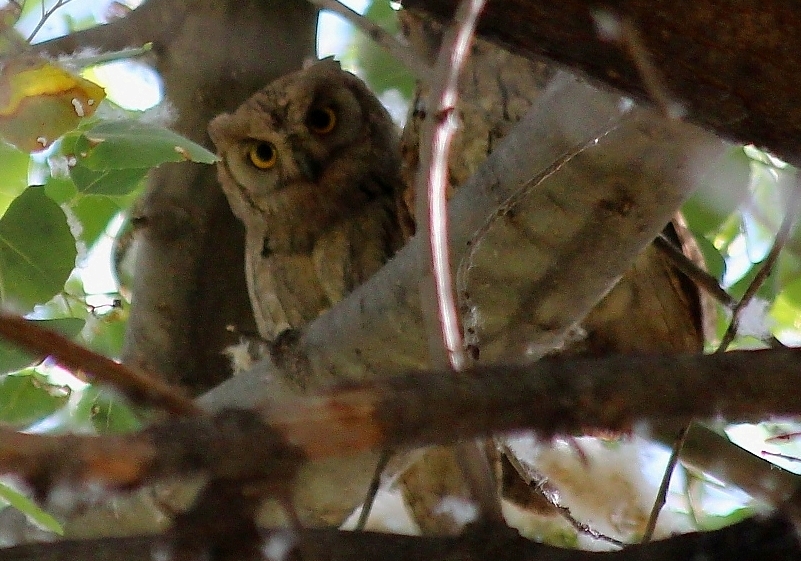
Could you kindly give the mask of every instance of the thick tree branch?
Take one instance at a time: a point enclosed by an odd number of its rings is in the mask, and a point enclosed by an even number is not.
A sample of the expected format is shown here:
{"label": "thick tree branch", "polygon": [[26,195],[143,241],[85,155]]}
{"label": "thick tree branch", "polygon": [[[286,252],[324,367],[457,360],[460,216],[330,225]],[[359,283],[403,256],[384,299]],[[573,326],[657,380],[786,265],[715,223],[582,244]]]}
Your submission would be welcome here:
{"label": "thick tree branch", "polygon": [[22,435],[9,432],[0,439],[0,471],[17,473],[35,483],[77,479],[94,480],[116,487],[128,487],[191,472],[229,480],[275,479],[274,473],[291,474],[303,462],[373,450],[452,443],[475,437],[530,428],[544,438],[598,431],[627,432],[650,421],[722,417],[730,421],[756,420],[772,415],[801,415],[801,395],[775,389],[801,386],[801,349],[770,350],[704,355],[544,359],[528,366],[478,366],[462,373],[425,371],[356,384],[352,383],[314,396],[264,402],[260,410],[267,424],[250,411],[224,411],[212,417],[193,417],[160,423],[135,435],[100,437]]}
{"label": "thick tree branch", "polygon": [[[686,2],[667,0],[633,0],[588,2],[580,0],[556,3],[545,0],[512,0],[490,3],[480,23],[479,33],[486,38],[500,42],[516,52],[554,60],[616,88],[640,100],[649,100],[649,92],[633,59],[608,29],[628,20],[635,28],[671,99],[682,106],[685,118],[733,140],[765,147],[782,158],[797,165],[801,162],[801,95],[796,85],[801,79],[801,14],[793,4],[778,0],[746,5],[735,0]],[[447,22],[452,16],[458,0],[403,0],[404,7],[428,12]]]}
{"label": "thick tree branch", "polygon": [[770,415],[796,415],[801,413],[801,396],[776,390],[796,386],[801,380],[797,365],[801,357],[801,349],[741,351],[715,355],[641,356],[618,356],[596,359],[544,359],[527,366],[477,366],[472,370],[447,376],[424,372],[351,385],[311,400],[303,398],[264,406],[269,420],[295,444],[301,444],[310,457],[321,457],[371,446],[400,446],[450,443],[459,439],[524,428],[535,430],[544,438],[603,430],[626,432],[642,421],[721,417],[733,421],[755,420]]}
{"label": "thick tree branch", "polygon": [[[279,531],[264,532],[262,539],[265,552],[271,543],[287,546],[288,552],[298,548],[298,558],[293,555],[286,559],[324,559],[328,561],[382,561],[389,558],[395,561],[444,561],[458,559],[463,561],[590,561],[683,561],[688,559],[756,561],[795,561],[801,554],[801,548],[793,527],[784,519],[774,516],[766,518],[753,518],[713,532],[684,534],[648,544],[631,546],[620,551],[603,553],[571,550],[533,542],[511,533],[470,532],[458,537],[419,537],[388,534],[304,529],[292,535]],[[80,559],[84,561],[152,561],[155,552],[170,551],[169,536],[156,536],[63,541],[50,544],[35,544],[0,549],[0,561],[55,561],[65,559]],[[240,557],[240,561],[257,561],[265,557]],[[197,536],[201,548],[205,536]]]}

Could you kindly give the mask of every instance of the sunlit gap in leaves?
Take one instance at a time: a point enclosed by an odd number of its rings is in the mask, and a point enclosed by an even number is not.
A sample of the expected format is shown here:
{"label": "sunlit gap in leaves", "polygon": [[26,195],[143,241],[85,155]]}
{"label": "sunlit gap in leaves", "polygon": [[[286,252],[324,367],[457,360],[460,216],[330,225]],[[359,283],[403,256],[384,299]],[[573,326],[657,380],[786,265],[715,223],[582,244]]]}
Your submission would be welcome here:
{"label": "sunlit gap in leaves", "polygon": [[[354,73],[364,80],[376,94],[389,113],[395,123],[400,127],[404,126],[414,81],[401,65],[387,54],[370,39],[361,34],[348,22],[339,16],[323,10],[319,17],[317,40],[317,57],[322,58],[333,56],[341,62],[343,68]],[[393,34],[398,30],[387,24],[394,21],[395,14],[387,12],[397,10],[398,6],[390,4],[387,10],[384,3],[365,0],[344,0],[342,3],[360,14],[373,19],[378,19],[377,23]]]}
{"label": "sunlit gap in leaves", "polygon": [[[684,209],[691,228],[702,247],[710,272],[733,297],[739,300],[757,274],[776,239],[776,234],[787,210],[792,190],[797,188],[796,170],[784,162],[751,146],[733,148],[726,164],[714,174],[714,178],[691,199]],[[773,334],[785,344],[793,346],[801,344],[801,233],[797,227],[789,237],[770,275],[740,316],[738,334],[732,348],[761,348],[766,345],[761,341]],[[791,471],[801,473],[801,439],[796,434],[801,428],[797,421],[777,419],[756,424],[736,424],[725,428],[726,435],[735,443],[756,455]],[[719,339],[732,316],[719,306],[713,338]],[[750,170],[748,183],[741,185],[730,181],[738,167]],[[721,490],[721,486],[711,482],[702,492],[708,496]],[[692,499],[693,487],[688,487],[688,500]],[[727,488],[726,493],[737,493],[736,489]],[[749,501],[741,501],[744,508]]]}

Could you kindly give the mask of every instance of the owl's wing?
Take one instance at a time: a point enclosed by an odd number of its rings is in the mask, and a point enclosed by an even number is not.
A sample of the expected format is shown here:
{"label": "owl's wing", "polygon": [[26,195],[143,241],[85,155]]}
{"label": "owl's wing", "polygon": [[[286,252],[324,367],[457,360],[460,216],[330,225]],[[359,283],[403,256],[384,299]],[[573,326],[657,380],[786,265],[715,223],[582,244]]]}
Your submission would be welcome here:
{"label": "owl's wing", "polygon": [[316,277],[312,263],[311,256],[302,254],[279,254],[263,255],[263,242],[261,238],[253,239],[249,236],[247,241],[245,258],[246,276],[250,299],[260,335],[267,340],[274,340],[279,334],[288,329],[297,329],[314,319],[330,305]]}
{"label": "owl's wing", "polygon": [[318,280],[331,304],[338,302],[378,271],[392,256],[403,243],[403,234],[399,223],[394,199],[389,196],[385,196],[377,198],[359,211],[350,215],[321,236],[313,249],[312,260]]}

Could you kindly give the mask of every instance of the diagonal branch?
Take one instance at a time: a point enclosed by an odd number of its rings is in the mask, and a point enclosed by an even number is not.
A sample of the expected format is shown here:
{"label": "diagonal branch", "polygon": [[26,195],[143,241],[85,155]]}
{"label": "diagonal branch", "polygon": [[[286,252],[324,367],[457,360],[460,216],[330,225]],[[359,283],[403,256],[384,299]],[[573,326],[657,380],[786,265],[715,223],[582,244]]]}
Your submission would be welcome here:
{"label": "diagonal branch", "polygon": [[158,406],[178,415],[195,414],[200,412],[196,405],[179,390],[153,376],[148,376],[87,349],[73,342],[60,334],[46,330],[21,317],[0,313],[0,337],[42,357],[51,356],[62,366],[93,375],[98,381],[112,385],[133,400],[141,403]]}

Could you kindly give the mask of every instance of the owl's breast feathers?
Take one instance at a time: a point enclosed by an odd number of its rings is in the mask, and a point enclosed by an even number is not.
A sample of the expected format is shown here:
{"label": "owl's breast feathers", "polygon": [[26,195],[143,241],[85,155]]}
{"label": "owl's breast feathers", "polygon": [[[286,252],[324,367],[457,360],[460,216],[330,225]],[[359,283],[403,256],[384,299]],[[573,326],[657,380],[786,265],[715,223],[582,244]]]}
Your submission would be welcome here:
{"label": "owl's breast feathers", "polygon": [[301,327],[338,302],[381,268],[404,243],[394,201],[390,196],[376,198],[356,212],[352,212],[319,233],[308,246],[295,250],[273,243],[268,234],[249,231],[246,247],[246,271],[250,296],[260,333],[265,338],[271,340],[287,329]]}

